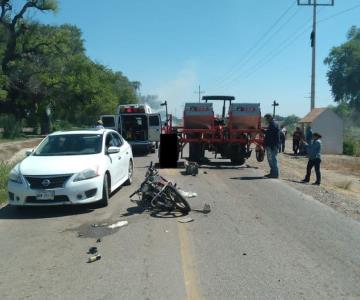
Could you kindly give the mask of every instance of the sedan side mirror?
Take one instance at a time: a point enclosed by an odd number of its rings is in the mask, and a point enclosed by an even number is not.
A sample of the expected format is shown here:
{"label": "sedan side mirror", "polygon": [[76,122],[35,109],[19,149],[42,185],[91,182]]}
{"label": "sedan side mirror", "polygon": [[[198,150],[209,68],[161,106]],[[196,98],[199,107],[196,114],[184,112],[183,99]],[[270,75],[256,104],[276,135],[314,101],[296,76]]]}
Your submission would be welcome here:
{"label": "sedan side mirror", "polygon": [[34,150],[35,149],[27,149],[25,153],[26,156],[30,156]]}
{"label": "sedan side mirror", "polygon": [[120,151],[120,147],[110,146],[107,150],[107,154],[112,154],[121,152]]}

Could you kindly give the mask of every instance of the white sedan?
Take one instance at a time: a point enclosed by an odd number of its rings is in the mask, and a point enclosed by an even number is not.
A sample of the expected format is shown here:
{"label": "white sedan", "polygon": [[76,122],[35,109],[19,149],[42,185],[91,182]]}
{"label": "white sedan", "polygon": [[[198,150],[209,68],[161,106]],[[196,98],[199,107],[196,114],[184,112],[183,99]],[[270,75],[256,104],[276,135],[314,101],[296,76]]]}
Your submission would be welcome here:
{"label": "white sedan", "polygon": [[9,174],[8,189],[8,201],[10,205],[19,206],[33,206],[79,204],[97,202],[102,206],[107,206],[110,193],[123,184],[131,184],[134,168],[132,150],[130,146],[116,131],[107,129],[85,130],[78,131],[56,132],[49,135],[33,150],[28,152],[28,157],[16,165]]}

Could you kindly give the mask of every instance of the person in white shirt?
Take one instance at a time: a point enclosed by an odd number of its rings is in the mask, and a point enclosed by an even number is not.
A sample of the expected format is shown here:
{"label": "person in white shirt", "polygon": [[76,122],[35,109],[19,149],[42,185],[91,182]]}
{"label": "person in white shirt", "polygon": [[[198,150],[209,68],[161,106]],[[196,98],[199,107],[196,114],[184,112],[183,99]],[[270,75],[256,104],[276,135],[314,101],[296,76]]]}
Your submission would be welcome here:
{"label": "person in white shirt", "polygon": [[105,129],[104,128],[102,120],[98,120],[96,123],[95,129],[96,128],[97,130],[101,129]]}

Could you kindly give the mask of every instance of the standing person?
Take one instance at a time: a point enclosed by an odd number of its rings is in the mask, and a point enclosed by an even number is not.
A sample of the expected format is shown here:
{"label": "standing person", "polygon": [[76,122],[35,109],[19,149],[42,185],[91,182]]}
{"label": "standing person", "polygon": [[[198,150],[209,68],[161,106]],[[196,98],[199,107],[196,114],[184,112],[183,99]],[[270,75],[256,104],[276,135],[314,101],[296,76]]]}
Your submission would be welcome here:
{"label": "standing person", "polygon": [[308,154],[309,160],[307,166],[306,175],[302,182],[307,183],[310,181],[311,171],[313,167],[315,167],[316,179],[316,181],[312,184],[316,185],[320,185],[321,181],[321,174],[320,170],[321,158],[321,134],[317,133],[312,134],[313,140],[311,144],[307,144]]}
{"label": "standing person", "polygon": [[286,128],[282,125],[281,127],[280,134],[280,143],[279,152],[284,152],[285,148],[286,136],[287,132]]}
{"label": "standing person", "polygon": [[312,139],[313,135],[312,129],[310,125],[308,125],[305,132],[305,140],[306,142],[304,148],[303,146],[304,150],[304,154],[308,154],[309,148],[308,150],[309,145],[313,144],[312,143]]}
{"label": "standing person", "polygon": [[265,133],[264,144],[267,157],[270,168],[270,173],[266,175],[265,176],[265,177],[272,178],[277,178],[279,177],[279,173],[277,160],[277,156],[279,147],[280,139],[280,131],[278,125],[275,123],[271,114],[266,114],[264,117],[267,123],[268,123],[268,127]]}
{"label": "standing person", "polygon": [[312,129],[310,125],[308,125],[306,129],[306,135],[305,133],[306,142],[309,146],[312,143],[313,135]]}
{"label": "standing person", "polygon": [[96,123],[95,129],[96,128],[97,130],[101,129],[105,129],[104,128],[102,120],[98,120]]}
{"label": "standing person", "polygon": [[302,141],[302,133],[299,127],[296,127],[296,128],[293,134],[293,149],[294,155],[297,155],[299,153],[300,143],[301,139]]}

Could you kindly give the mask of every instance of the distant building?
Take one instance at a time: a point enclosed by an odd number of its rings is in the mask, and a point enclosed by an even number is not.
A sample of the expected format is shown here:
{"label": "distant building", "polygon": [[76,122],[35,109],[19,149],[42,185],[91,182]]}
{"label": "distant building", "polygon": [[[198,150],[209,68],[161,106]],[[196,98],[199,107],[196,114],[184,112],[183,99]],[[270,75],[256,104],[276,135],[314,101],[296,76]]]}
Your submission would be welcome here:
{"label": "distant building", "polygon": [[343,120],[334,112],[329,108],[315,108],[303,118],[299,122],[304,128],[308,125],[310,125],[313,132],[319,132],[322,136],[322,153],[327,154],[343,154]]}

